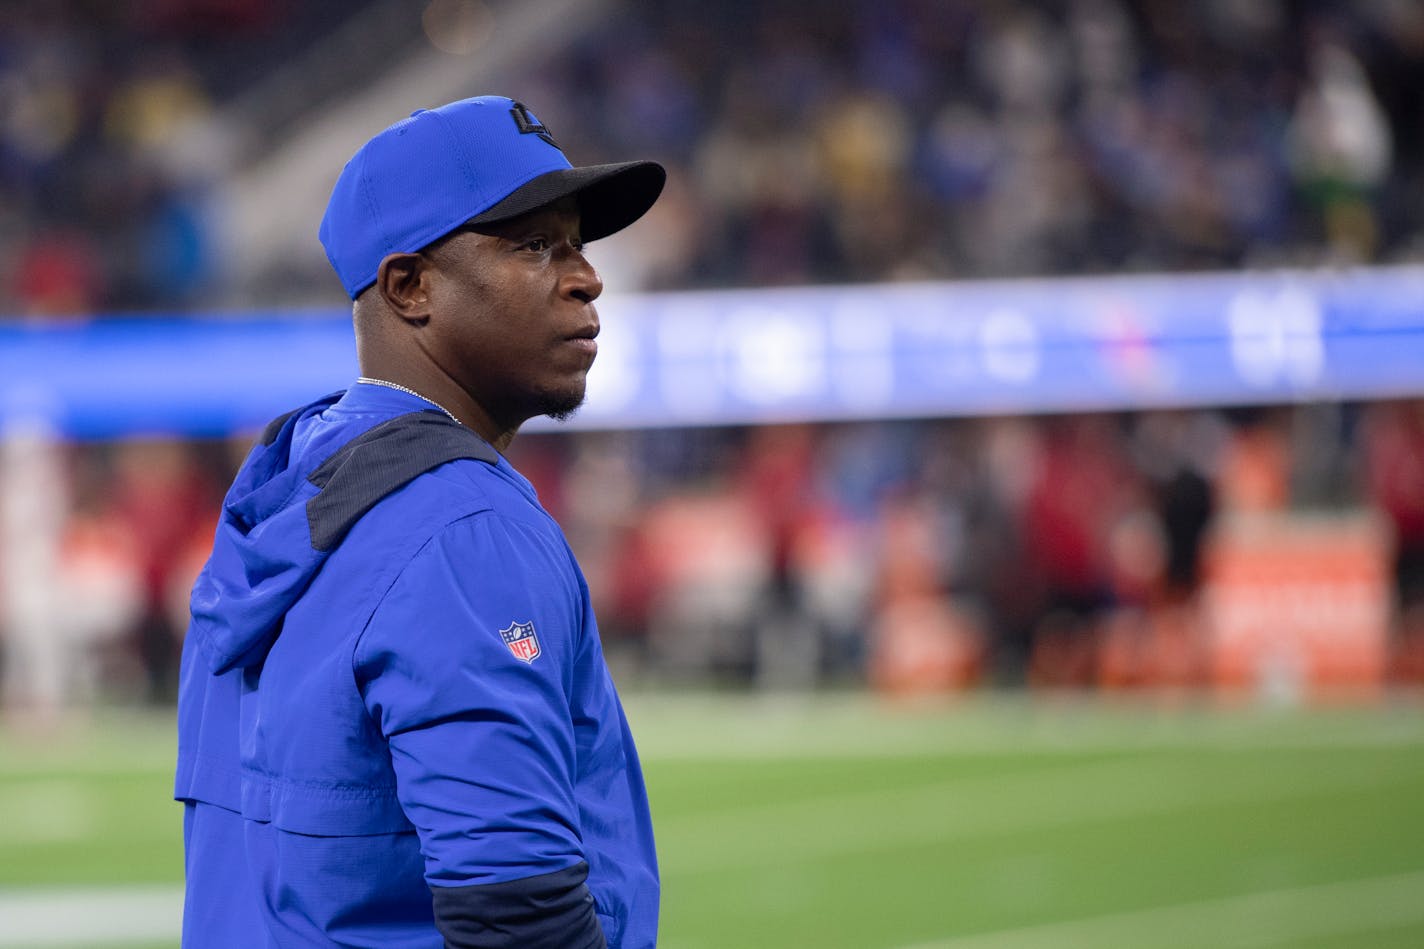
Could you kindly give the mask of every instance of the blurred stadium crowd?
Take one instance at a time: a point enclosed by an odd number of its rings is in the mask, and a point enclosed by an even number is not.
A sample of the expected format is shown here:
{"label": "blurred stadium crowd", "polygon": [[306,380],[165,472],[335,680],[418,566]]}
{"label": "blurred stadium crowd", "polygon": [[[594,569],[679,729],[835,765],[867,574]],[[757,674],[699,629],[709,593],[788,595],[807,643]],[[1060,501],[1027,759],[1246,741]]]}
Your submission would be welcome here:
{"label": "blurred stadium crowd", "polygon": [[[671,168],[670,189],[638,238],[643,289],[1390,263],[1424,258],[1424,8],[1410,0],[1221,0],[1188,6],[1167,0],[847,0],[837,3],[656,0],[612,4],[607,18],[514,83],[581,162],[653,156]],[[1424,402],[725,429],[523,436],[512,451],[581,554],[614,658],[649,681],[713,680],[790,687],[849,681],[899,681],[918,655],[942,687],[984,682],[1072,685],[1201,684],[1207,675],[1196,598],[1211,530],[1234,510],[1375,510],[1387,521],[1398,620],[1424,609]],[[0,9],[0,312],[21,318],[183,308],[244,295],[226,271],[212,189],[245,148],[193,132],[261,77],[367,4],[311,0],[149,0],[127,4],[15,0]],[[228,444],[143,440],[69,447],[61,585],[89,688],[169,698],[187,593],[242,437]],[[1400,633],[1391,674],[1424,680],[1417,642]]]}
{"label": "blurred stadium crowd", "polygon": [[[643,238],[651,288],[1383,262],[1424,256],[1417,223],[1424,215],[1424,13],[1410,0],[1222,0],[1186,6],[1165,0],[842,0],[834,3],[658,0],[615,5],[595,28],[512,81],[584,162],[642,153],[670,165],[674,186],[659,212],[657,240]],[[7,265],[0,287],[0,313],[90,312],[188,305],[225,286],[220,211],[207,194],[249,147],[202,133],[203,120],[372,1],[341,4],[330,0],[149,0],[118,5],[79,0],[15,0],[0,6],[0,244]],[[374,66],[348,64],[352,85]]]}

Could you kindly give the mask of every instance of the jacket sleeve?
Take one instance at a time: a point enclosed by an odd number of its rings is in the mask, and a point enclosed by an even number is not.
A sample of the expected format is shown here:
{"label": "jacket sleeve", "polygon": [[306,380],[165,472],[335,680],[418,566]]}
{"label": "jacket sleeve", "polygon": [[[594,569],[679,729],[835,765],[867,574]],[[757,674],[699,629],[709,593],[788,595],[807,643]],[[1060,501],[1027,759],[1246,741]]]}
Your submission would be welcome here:
{"label": "jacket sleeve", "polygon": [[508,882],[459,887],[432,887],[435,922],[449,949],[525,949],[529,947],[548,947],[552,949],[605,949],[606,942],[594,909],[594,901],[586,885],[587,865],[581,863],[569,869]]}
{"label": "jacket sleeve", "polygon": [[531,525],[483,512],[449,524],[416,554],[383,598],[357,645],[354,673],[369,712],[388,741],[401,806],[418,832],[438,926],[451,949],[470,947],[602,947],[604,939],[589,890],[575,792],[577,752],[569,700],[571,663],[583,630],[580,589],[562,542]]}

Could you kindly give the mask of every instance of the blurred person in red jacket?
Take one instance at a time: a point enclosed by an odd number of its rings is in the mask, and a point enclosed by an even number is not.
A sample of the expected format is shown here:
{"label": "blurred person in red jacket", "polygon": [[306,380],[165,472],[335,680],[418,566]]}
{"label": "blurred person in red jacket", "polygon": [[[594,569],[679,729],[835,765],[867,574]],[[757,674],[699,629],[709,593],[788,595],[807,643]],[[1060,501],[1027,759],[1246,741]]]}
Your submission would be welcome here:
{"label": "blurred person in red jacket", "polygon": [[1373,505],[1387,517],[1395,533],[1394,578],[1397,614],[1397,673],[1411,681],[1424,681],[1424,400],[1373,404],[1368,410],[1360,433],[1366,494]]}

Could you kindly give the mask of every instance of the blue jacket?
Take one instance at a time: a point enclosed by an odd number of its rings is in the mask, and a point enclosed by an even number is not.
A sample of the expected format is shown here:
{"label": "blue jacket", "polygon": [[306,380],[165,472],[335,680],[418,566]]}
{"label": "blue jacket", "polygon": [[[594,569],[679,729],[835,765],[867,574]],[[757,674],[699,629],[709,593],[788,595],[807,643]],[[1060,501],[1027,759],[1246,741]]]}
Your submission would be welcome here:
{"label": "blue jacket", "polygon": [[560,529],[539,505],[531,485],[488,445],[413,395],[360,383],[274,422],[248,457],[226,499],[212,555],[195,585],[182,665],[176,798],[185,802],[185,947],[532,947],[644,949],[656,942],[659,886],[649,811],[638,758],[602,653],[586,584]]}

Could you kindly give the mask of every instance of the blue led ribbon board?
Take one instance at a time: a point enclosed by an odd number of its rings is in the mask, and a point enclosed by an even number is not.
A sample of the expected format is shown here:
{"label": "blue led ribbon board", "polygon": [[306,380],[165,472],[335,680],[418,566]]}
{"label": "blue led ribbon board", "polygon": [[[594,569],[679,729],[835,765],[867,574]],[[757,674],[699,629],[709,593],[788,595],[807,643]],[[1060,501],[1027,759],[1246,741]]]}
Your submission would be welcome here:
{"label": "blue led ribbon board", "polygon": [[[891,284],[607,296],[599,303],[604,327],[586,405],[567,426],[589,428],[683,426],[1353,400],[1424,395],[1424,266],[1343,270]],[[349,312],[345,310],[102,318],[54,323],[0,325],[0,424],[41,423],[68,437],[87,439],[158,433],[214,436],[256,430],[274,415],[349,384],[357,373]],[[554,425],[537,419],[530,430]]]}

